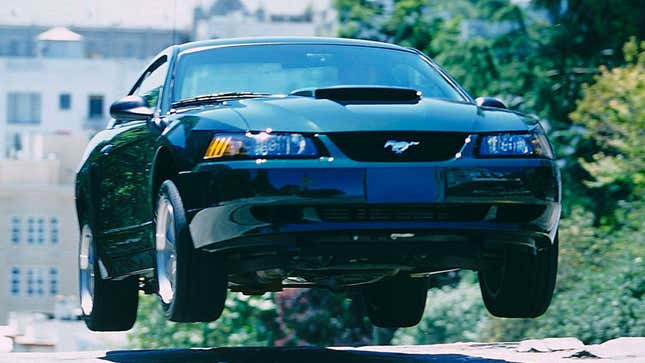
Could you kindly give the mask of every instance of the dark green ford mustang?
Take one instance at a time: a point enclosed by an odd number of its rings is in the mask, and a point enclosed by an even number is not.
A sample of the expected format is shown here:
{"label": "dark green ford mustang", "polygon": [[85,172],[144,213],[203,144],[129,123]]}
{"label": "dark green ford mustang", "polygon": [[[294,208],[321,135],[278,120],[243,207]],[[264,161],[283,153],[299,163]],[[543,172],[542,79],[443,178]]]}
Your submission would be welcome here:
{"label": "dark green ford mustang", "polygon": [[157,56],[125,97],[111,105],[112,123],[91,140],[76,178],[76,202],[81,231],[79,254],[81,306],[87,326],[93,330],[128,330],[135,321],[139,290],[159,295],[169,320],[184,322],[217,320],[222,311],[227,290],[256,295],[289,287],[319,287],[363,297],[369,319],[379,327],[415,326],[423,315],[430,275],[456,269],[478,270],[483,299],[491,314],[503,317],[537,317],[546,311],[555,285],[558,249],[557,229],[560,215],[560,178],[550,144],[537,120],[508,110],[495,98],[473,98],[436,64],[416,50],[378,42],[317,38],[211,40],[170,47]]}

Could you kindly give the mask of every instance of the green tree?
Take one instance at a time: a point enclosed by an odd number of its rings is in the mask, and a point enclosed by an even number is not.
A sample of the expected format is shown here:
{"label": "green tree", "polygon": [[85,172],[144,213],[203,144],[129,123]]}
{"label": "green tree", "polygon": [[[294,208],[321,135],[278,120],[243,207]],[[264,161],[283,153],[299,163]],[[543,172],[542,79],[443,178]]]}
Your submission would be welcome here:
{"label": "green tree", "polygon": [[339,36],[350,38],[375,39],[380,39],[380,29],[384,10],[382,5],[375,1],[363,0],[335,0],[334,3],[339,15],[338,20],[343,25],[339,32]]}
{"label": "green tree", "polygon": [[260,296],[248,296],[237,294],[229,294],[223,314],[217,321],[208,323],[174,323],[166,320],[161,304],[156,296],[141,296],[137,322],[129,338],[130,344],[135,348],[153,349],[158,348],[231,346],[246,345],[273,345],[276,340],[282,338],[280,329],[277,323],[277,311],[271,295],[267,294]]}
{"label": "green tree", "polygon": [[645,41],[639,44],[633,39],[624,46],[627,65],[610,70],[605,67],[600,68],[600,75],[596,77],[594,84],[583,86],[584,97],[579,101],[577,110],[571,114],[571,120],[585,128],[584,143],[589,153],[580,157],[579,162],[584,170],[590,175],[585,184],[602,197],[604,209],[602,215],[606,217],[612,217],[612,209],[621,199],[631,200],[643,196],[645,181],[645,89]]}
{"label": "green tree", "polygon": [[275,301],[279,311],[278,321],[285,336],[277,345],[302,345],[345,346],[368,345],[372,343],[373,333],[373,327],[366,316],[362,302],[357,296],[350,300],[346,294],[334,293],[324,289],[288,289],[275,295]]}
{"label": "green tree", "polygon": [[371,345],[374,333],[373,328],[366,317],[360,300],[351,300],[342,294],[336,294],[323,289],[288,289],[282,292],[257,296],[246,296],[240,293],[229,293],[225,308],[221,316],[217,321],[208,323],[174,323],[166,320],[161,304],[156,296],[141,296],[137,321],[129,338],[132,347],[148,349],[182,347],[245,346],[330,345]]}
{"label": "green tree", "polygon": [[[434,0],[394,0],[392,9],[385,7],[383,1],[335,0],[335,4],[339,14],[341,36],[388,41],[417,48],[434,57],[474,94],[505,95],[522,109],[538,113],[559,128],[566,128],[570,123],[569,115],[575,108],[575,100],[579,98],[582,84],[591,81],[600,64],[619,65],[622,61],[620,49],[631,35],[645,39],[645,9],[639,0],[608,1],[578,0],[563,2],[559,0],[534,0],[529,7],[518,5],[508,0],[454,0],[449,2]],[[464,37],[462,30],[472,20],[481,21],[484,27],[508,29],[497,33]]]}

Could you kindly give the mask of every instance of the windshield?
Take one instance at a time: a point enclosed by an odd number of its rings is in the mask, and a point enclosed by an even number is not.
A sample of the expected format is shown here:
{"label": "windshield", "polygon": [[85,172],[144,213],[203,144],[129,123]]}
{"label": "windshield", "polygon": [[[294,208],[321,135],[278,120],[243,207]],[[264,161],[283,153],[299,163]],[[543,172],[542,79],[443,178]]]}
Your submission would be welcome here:
{"label": "windshield", "polygon": [[422,92],[423,96],[463,101],[463,98],[455,88],[425,60],[417,54],[408,51],[362,46],[294,44],[260,45],[217,48],[189,52],[180,56],[176,75],[172,102],[188,98],[207,94],[242,91],[259,93],[286,94],[298,89],[311,87],[318,88],[344,85],[379,86],[411,88]]}

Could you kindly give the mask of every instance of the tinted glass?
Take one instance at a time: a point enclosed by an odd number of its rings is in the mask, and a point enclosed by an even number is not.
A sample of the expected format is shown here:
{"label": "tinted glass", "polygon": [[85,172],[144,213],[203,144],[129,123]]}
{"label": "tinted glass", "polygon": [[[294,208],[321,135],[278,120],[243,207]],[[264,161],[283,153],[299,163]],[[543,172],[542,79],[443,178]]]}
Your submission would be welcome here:
{"label": "tinted glass", "polygon": [[265,45],[226,47],[189,52],[181,56],[178,65],[173,94],[173,100],[178,100],[211,93],[246,91],[262,93],[287,94],[298,89],[312,87],[318,88],[343,85],[384,86],[411,88],[422,92],[424,97],[431,97],[455,100],[463,100],[459,93],[423,58],[412,52],[374,47],[330,45],[290,44],[288,45]]}
{"label": "tinted glass", "polygon": [[156,107],[163,85],[165,81],[168,67],[168,63],[164,61],[164,63],[160,65],[150,73],[146,77],[142,82],[139,87],[134,93],[141,96],[147,101],[149,107]]}

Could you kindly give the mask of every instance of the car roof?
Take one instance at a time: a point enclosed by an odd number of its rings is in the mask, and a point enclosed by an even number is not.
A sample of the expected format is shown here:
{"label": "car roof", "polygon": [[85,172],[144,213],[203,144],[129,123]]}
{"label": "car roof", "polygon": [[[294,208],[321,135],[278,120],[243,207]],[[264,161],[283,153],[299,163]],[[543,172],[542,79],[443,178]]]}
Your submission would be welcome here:
{"label": "car roof", "polygon": [[388,43],[365,40],[343,38],[323,37],[254,37],[252,38],[228,38],[208,40],[198,41],[181,44],[176,46],[179,53],[180,52],[202,48],[206,48],[222,46],[256,45],[263,44],[314,44],[337,45],[342,45],[365,46],[387,48],[392,49],[409,51],[411,49]]}

